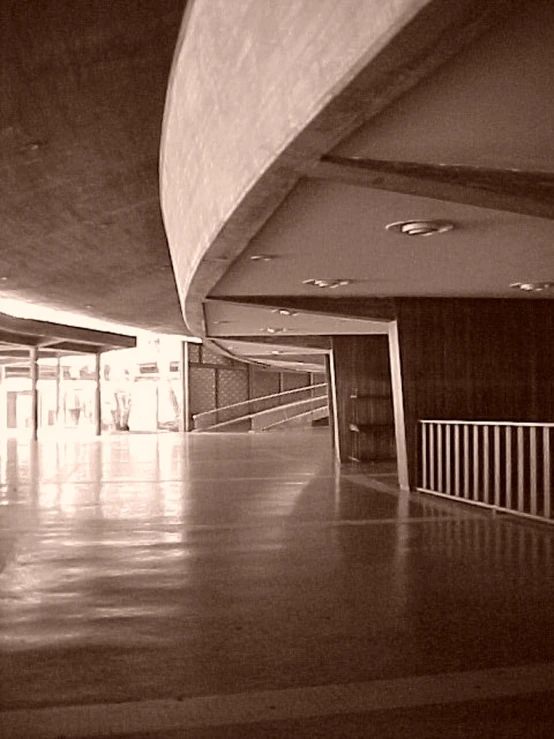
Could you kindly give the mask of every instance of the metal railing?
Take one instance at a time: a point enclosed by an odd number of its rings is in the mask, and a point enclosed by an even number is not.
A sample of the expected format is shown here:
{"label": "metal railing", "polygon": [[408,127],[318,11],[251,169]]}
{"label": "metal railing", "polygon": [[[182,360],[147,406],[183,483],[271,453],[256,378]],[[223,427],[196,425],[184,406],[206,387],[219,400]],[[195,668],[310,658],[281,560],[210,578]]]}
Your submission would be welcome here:
{"label": "metal railing", "polygon": [[327,398],[327,383],[320,383],[252,399],[232,404],[208,411],[193,415],[193,430],[205,430],[212,427],[250,417],[261,412],[271,410],[277,407],[294,403],[298,401]]}
{"label": "metal railing", "polygon": [[329,408],[327,395],[296,401],[255,414],[250,417],[251,426],[251,430],[256,431],[261,431],[271,429],[277,429],[282,426],[287,425],[294,421],[307,423],[329,414]]}
{"label": "metal railing", "polygon": [[419,457],[417,490],[501,511],[554,523],[553,516],[554,511],[552,465],[554,427],[552,423],[434,420],[421,420],[419,424]]}

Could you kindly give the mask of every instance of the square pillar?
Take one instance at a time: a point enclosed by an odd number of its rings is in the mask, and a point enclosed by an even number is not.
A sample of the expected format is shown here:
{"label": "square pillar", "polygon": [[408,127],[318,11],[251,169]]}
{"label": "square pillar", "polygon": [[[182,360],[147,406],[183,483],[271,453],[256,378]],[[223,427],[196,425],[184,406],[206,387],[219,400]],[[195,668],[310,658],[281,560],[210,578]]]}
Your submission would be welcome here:
{"label": "square pillar", "polygon": [[31,417],[32,439],[37,441],[38,435],[39,407],[38,402],[38,346],[33,346],[29,348],[30,364],[31,386]]}

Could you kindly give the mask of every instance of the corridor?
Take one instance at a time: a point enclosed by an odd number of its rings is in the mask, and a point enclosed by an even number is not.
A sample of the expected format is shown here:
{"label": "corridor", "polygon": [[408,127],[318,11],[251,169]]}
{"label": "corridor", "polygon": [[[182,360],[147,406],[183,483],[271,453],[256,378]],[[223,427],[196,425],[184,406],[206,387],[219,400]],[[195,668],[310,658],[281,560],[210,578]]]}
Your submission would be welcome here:
{"label": "corridor", "polygon": [[0,735],[4,737],[226,737],[397,737],[409,731],[411,737],[548,737],[554,727],[554,578],[554,530],[436,499],[397,492],[393,470],[384,466],[336,466],[327,429],[256,434],[114,434],[99,439],[5,440],[0,447],[0,651]]}

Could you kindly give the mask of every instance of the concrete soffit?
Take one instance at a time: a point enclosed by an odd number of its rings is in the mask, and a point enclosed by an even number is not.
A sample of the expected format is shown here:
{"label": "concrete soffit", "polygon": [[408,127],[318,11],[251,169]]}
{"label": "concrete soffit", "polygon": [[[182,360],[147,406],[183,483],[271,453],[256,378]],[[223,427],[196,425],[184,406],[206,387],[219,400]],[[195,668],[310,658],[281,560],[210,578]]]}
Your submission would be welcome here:
{"label": "concrete soffit", "polygon": [[[224,218],[216,235],[205,247],[200,257],[187,266],[185,257],[179,254],[180,244],[172,241],[172,229],[168,228],[169,243],[177,273],[186,324],[194,334],[206,336],[206,328],[203,312],[203,302],[231,264],[244,249],[303,177],[313,175],[317,177],[321,159],[357,128],[372,118],[495,24],[517,4],[512,0],[485,3],[477,0],[431,0],[427,2],[404,3],[396,15],[389,13],[387,27],[381,30],[388,42],[376,51],[370,48],[361,66],[327,91],[328,101],[299,132],[291,134],[288,145],[280,152],[276,152],[271,165],[258,173],[254,183],[238,201],[232,212]],[[177,88],[180,84],[178,61],[183,49],[195,40],[187,37],[191,12],[203,5],[202,0],[196,0],[187,11],[175,60],[166,106],[161,158],[162,208],[167,225],[170,219],[168,191],[179,185],[172,176],[170,142],[167,127],[176,123],[171,117]],[[241,126],[240,114],[234,125]],[[330,48],[330,57],[337,51]],[[201,152],[190,152],[193,157]]]}

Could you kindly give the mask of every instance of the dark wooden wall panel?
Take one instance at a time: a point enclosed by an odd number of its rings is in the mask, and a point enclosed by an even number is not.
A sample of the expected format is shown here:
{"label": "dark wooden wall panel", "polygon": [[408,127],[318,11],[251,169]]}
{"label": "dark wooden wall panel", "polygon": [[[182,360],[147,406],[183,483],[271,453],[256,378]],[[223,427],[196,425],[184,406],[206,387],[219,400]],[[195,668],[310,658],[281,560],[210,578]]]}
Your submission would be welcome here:
{"label": "dark wooden wall panel", "polygon": [[397,306],[410,476],[413,485],[416,472],[416,429],[418,419],[554,421],[554,302],[547,300],[398,299]]}
{"label": "dark wooden wall panel", "polygon": [[360,411],[365,416],[357,420],[386,424],[379,432],[379,437],[372,450],[370,442],[362,456],[366,458],[393,458],[395,453],[395,441],[392,408],[388,337],[383,335],[353,336],[332,336],[334,363],[335,367],[339,446],[341,461],[347,461],[353,454],[353,436],[349,426],[355,419],[356,410],[351,395],[356,394],[365,398],[360,403]]}

